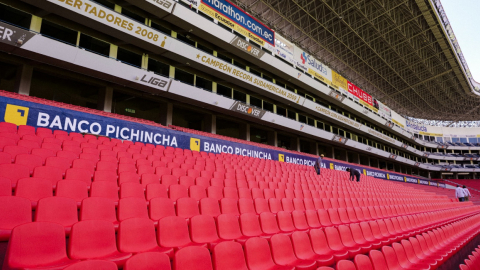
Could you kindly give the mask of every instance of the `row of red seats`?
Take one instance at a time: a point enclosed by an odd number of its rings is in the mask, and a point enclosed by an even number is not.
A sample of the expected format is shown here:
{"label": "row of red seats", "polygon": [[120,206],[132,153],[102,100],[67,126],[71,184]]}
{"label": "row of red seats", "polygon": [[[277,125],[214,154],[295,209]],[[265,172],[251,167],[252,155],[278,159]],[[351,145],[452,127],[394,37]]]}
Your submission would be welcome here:
{"label": "row of red seats", "polygon": [[472,253],[472,254],[467,257],[469,258],[464,260],[465,264],[460,264],[459,266],[460,270],[480,270],[480,244]]}
{"label": "row of red seats", "polygon": [[[174,259],[174,269],[180,270],[187,269],[246,270],[276,269],[282,266],[286,269],[315,269],[320,266],[333,265],[337,260],[337,270],[402,269],[435,269],[445,261],[466,243],[480,232],[479,227],[480,216],[476,215],[436,228],[412,228],[407,235],[405,231],[398,234],[391,247],[377,240],[370,242],[363,237],[360,226],[356,229],[343,225],[338,228],[313,229],[307,232],[296,231],[291,234],[273,234],[268,239],[261,237],[253,237],[239,243],[230,241],[219,241],[218,237],[213,239],[206,226],[212,220],[205,217],[192,218],[191,222],[199,222],[199,231],[192,231],[195,238],[199,232],[198,243],[187,242],[180,248],[160,247],[155,240],[155,231],[153,223],[146,219],[128,219],[120,224],[118,236],[118,250],[115,241],[115,229],[110,222],[96,220],[82,221],[73,225],[67,249],[63,227],[55,223],[37,222],[21,225],[14,228],[7,251],[4,269],[34,268],[38,267],[56,269],[71,265],[81,260],[104,260],[112,262],[121,268],[124,264],[126,269],[153,264],[154,269],[171,269],[166,255],[160,255],[159,251],[169,255]],[[133,266],[129,260],[133,260],[132,253],[148,252],[143,260],[139,259]],[[176,224],[173,219],[186,221],[172,217],[160,220],[159,230],[162,230],[163,222]],[[183,238],[169,237],[178,243]],[[349,258],[354,259],[355,263],[344,260]],[[373,245],[381,249],[381,251],[373,249]],[[77,265],[69,269],[79,269]],[[369,253],[369,257],[360,255]],[[207,248],[212,251],[212,258]]]}
{"label": "row of red seats", "polygon": [[[143,199],[131,197],[119,200],[117,212],[114,201],[106,198],[94,197],[83,199],[80,209],[80,219],[77,212],[77,202],[73,199],[62,197],[51,197],[39,199],[35,214],[35,221],[47,221],[62,224],[68,232],[70,227],[79,220],[83,220],[95,219],[108,221],[114,224],[132,218],[146,218],[156,222],[166,217],[177,217],[188,220],[200,215],[215,218],[225,215],[230,215],[234,217],[239,217],[243,228],[251,227],[255,222],[255,228],[262,229],[264,234],[270,234],[274,232],[291,232],[297,230],[306,230],[314,228],[337,226],[377,220],[379,222],[384,220],[385,224],[380,224],[390,231],[410,226],[434,215],[440,213],[450,218],[475,211],[478,207],[467,207],[437,212],[427,212],[415,215],[398,215],[390,217],[376,216],[362,216],[362,218],[350,215],[345,210],[337,212],[336,209],[322,210],[306,210],[280,211],[275,214],[267,211],[259,213],[254,210],[252,204],[248,210],[240,204],[238,209],[235,200],[222,199],[219,206],[218,201],[213,199],[201,199],[199,208],[195,200],[186,198],[178,199],[175,206],[172,200],[164,198],[157,198],[150,200],[148,208]],[[32,222],[32,207],[29,200],[19,197],[0,196],[0,210],[6,214],[0,217],[0,240],[7,240],[11,230],[17,225]]]}

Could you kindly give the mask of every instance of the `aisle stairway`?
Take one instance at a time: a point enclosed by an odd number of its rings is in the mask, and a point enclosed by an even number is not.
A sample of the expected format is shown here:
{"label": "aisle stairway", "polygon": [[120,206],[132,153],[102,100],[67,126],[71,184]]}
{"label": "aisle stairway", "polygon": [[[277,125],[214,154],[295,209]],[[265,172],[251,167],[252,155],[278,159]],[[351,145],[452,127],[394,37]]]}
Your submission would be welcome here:
{"label": "aisle stairway", "polygon": [[[469,203],[452,202],[447,196],[425,191],[418,186],[381,180],[365,176],[360,183],[348,181],[346,172],[324,169],[319,177],[311,167],[225,154],[214,154],[92,136],[32,127],[0,123],[0,240],[9,243],[2,269],[90,269],[145,269],[148,264],[157,269],[313,269],[338,263],[337,269],[355,269],[355,264],[386,259],[387,264],[395,264],[395,255],[404,269],[435,269],[451,255],[450,249],[458,248],[470,237],[478,232],[479,215],[480,207]],[[402,256],[400,245],[405,248],[409,260],[422,259],[409,264]],[[409,242],[413,245],[415,256],[407,248]],[[456,245],[445,247],[452,240]]]}

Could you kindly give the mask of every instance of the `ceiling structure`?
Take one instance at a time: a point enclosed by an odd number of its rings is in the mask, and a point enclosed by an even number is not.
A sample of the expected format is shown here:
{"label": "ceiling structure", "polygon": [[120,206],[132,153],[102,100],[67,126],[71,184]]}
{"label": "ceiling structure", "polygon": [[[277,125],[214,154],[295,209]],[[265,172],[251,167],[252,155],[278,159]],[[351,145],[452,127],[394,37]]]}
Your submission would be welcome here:
{"label": "ceiling structure", "polygon": [[480,120],[480,96],[474,93],[453,49],[430,0],[232,0],[238,5],[283,36],[314,56],[398,113],[416,118],[436,120],[457,121]]}

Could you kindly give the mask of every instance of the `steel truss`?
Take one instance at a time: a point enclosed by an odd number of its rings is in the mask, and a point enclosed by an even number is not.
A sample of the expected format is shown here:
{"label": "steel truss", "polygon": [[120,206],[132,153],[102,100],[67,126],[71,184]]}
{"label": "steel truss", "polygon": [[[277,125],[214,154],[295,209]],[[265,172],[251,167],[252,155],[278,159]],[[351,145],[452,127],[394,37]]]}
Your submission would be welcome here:
{"label": "steel truss", "polygon": [[332,68],[398,113],[421,119],[428,119],[454,121],[480,120],[480,97],[471,91],[467,78],[461,67],[429,0],[232,0],[238,5],[276,31]]}

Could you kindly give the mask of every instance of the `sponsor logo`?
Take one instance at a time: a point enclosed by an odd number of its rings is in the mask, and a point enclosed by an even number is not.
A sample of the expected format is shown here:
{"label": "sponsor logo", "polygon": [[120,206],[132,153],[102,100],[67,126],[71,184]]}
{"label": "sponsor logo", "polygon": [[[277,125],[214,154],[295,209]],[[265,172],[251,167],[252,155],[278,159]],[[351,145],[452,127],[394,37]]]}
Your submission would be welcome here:
{"label": "sponsor logo", "polygon": [[336,142],[338,142],[344,144],[345,144],[348,139],[342,137],[338,135],[335,135],[332,140]]}
{"label": "sponsor logo", "polygon": [[22,46],[32,38],[35,34],[26,30],[1,22],[0,23],[0,42],[8,44],[13,46],[20,47]]}
{"label": "sponsor logo", "polygon": [[[161,6],[166,7],[164,8],[169,9],[172,5],[174,3],[169,2],[171,1],[163,0],[151,0],[155,3],[156,3]],[[191,1],[194,2],[196,1]]]}
{"label": "sponsor logo", "polygon": [[345,97],[337,92],[333,90],[331,91],[330,91],[329,95],[334,98],[340,101],[341,102],[343,101]]}
{"label": "sponsor logo", "polygon": [[147,75],[146,74],[139,80],[142,82],[146,84],[148,84],[159,87],[163,89],[164,88],[168,85],[169,81],[168,80],[164,80],[156,77]]}
{"label": "sponsor logo", "polygon": [[330,168],[332,171],[335,167],[333,163],[330,163]]}
{"label": "sponsor logo", "polygon": [[250,44],[250,43],[239,37],[235,37],[232,41],[231,44],[240,49],[244,51],[257,58],[261,58],[265,53],[264,51]]}
{"label": "sponsor logo", "polygon": [[390,154],[389,158],[392,159],[396,159],[397,157],[397,155],[391,154]]}
{"label": "sponsor logo", "polygon": [[28,120],[29,108],[10,104],[8,104],[7,103],[4,117],[4,121],[10,123],[18,125],[26,125]]}
{"label": "sponsor logo", "polygon": [[200,139],[192,138],[190,138],[190,150],[200,152],[200,149],[201,143]]}
{"label": "sponsor logo", "polygon": [[423,180],[421,180],[419,179],[418,183],[422,185],[429,185],[429,181]]}
{"label": "sponsor logo", "polygon": [[258,118],[262,118],[266,112],[266,111],[263,110],[252,106],[250,106],[238,101],[236,101],[230,108],[230,110],[252,116]]}
{"label": "sponsor logo", "polygon": [[285,158],[284,154],[279,154],[278,157],[279,162],[285,162]]}

